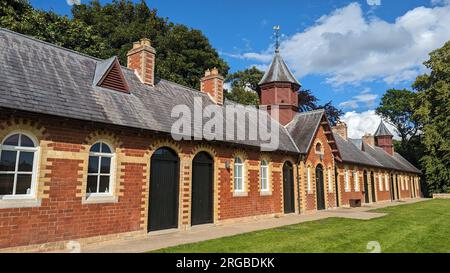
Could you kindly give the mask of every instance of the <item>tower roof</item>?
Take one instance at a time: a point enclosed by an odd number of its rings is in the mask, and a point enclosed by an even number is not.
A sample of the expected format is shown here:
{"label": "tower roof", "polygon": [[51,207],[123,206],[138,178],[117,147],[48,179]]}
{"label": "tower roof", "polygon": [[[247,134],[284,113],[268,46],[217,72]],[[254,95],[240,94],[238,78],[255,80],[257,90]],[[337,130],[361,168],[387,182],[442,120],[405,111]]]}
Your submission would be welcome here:
{"label": "tower roof", "polygon": [[292,73],[284,61],[280,54],[278,50],[277,50],[274,57],[272,62],[269,68],[264,75],[262,79],[259,83],[259,85],[261,85],[274,82],[286,82],[296,84],[300,86],[301,85],[299,82]]}
{"label": "tower roof", "polygon": [[378,128],[375,133],[375,136],[393,136],[392,134],[386,126],[382,120]]}

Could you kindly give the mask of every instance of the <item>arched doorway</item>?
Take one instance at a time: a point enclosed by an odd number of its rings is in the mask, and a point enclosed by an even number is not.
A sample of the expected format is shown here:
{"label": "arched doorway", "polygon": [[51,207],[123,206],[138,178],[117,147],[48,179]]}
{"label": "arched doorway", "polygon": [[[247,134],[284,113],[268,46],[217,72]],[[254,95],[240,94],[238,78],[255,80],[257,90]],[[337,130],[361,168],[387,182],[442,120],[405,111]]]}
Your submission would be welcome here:
{"label": "arched doorway", "polygon": [[376,198],[376,194],[375,181],[374,172],[371,172],[371,182],[372,198],[372,202],[376,202],[377,201]]}
{"label": "arched doorway", "polygon": [[398,175],[395,175],[395,184],[396,196],[396,200],[400,200],[399,185],[398,186],[399,182]]}
{"label": "arched doorway", "polygon": [[369,190],[368,178],[368,174],[366,170],[364,170],[364,190],[365,202],[366,204],[370,203]]}
{"label": "arched doorway", "polygon": [[414,198],[413,187],[413,177],[409,176],[409,182],[408,180],[409,185],[410,195],[411,198]]}
{"label": "arched doorway", "polygon": [[394,178],[392,173],[390,176],[390,183],[391,195],[391,199],[393,202],[396,198],[395,197],[394,182]]}
{"label": "arched doorway", "polygon": [[294,213],[295,211],[294,181],[293,170],[293,166],[290,162],[286,162],[283,167],[283,185],[284,207],[284,213],[288,214],[289,213]]}
{"label": "arched doorway", "polygon": [[316,187],[317,205],[317,209],[319,210],[323,210],[326,208],[325,203],[324,183],[323,170],[323,169],[322,165],[319,164],[316,168]]}
{"label": "arched doorway", "polygon": [[214,179],[214,160],[207,152],[200,152],[194,157],[192,165],[192,188],[191,225],[198,225],[202,224],[213,223],[213,213]]}
{"label": "arched doorway", "polygon": [[155,151],[151,159],[150,191],[149,198],[148,231],[154,231],[175,228],[179,227],[178,226],[179,182],[179,159],[176,153],[169,148],[161,148]]}

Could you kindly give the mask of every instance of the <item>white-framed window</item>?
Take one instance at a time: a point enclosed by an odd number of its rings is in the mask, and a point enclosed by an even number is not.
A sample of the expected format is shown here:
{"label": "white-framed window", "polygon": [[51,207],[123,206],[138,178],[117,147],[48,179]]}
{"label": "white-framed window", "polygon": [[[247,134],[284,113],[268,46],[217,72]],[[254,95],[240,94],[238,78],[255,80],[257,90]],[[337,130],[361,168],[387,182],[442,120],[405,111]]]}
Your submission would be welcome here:
{"label": "white-framed window", "polygon": [[344,177],[345,185],[345,190],[346,192],[350,192],[351,191],[349,175],[349,170],[347,169],[345,169]]}
{"label": "white-framed window", "polygon": [[333,187],[332,174],[332,170],[330,167],[328,170],[328,192],[331,193],[333,192]]}
{"label": "white-framed window", "polygon": [[0,144],[0,199],[17,198],[29,198],[34,196],[35,188],[36,186],[38,153],[39,147],[37,141],[30,135],[23,133],[14,133],[7,136]]}
{"label": "white-framed window", "polygon": [[115,155],[112,149],[109,145],[101,141],[94,144],[91,148],[89,154],[88,175],[86,192],[88,196],[91,195],[103,194],[109,195],[113,193],[112,190],[114,182],[114,177]]}
{"label": "white-framed window", "polygon": [[410,177],[408,175],[406,183],[406,190],[409,190]]}
{"label": "white-framed window", "polygon": [[264,192],[268,192],[270,191],[269,186],[269,165],[267,161],[262,159],[260,169],[261,187],[261,191]]}
{"label": "white-framed window", "polygon": [[383,191],[383,178],[382,180],[383,177],[381,173],[379,175],[379,190],[382,191]]}
{"label": "white-framed window", "polygon": [[389,176],[386,172],[385,177],[385,187],[386,191],[389,191]]}
{"label": "white-framed window", "polygon": [[354,182],[355,186],[355,192],[359,192],[360,190],[359,180],[358,173],[357,171],[353,171]]}
{"label": "white-framed window", "polygon": [[234,191],[237,192],[244,192],[244,164],[243,160],[239,157],[236,157],[234,161]]}
{"label": "white-framed window", "polygon": [[312,191],[311,174],[311,170],[310,167],[307,167],[307,191],[310,192]]}

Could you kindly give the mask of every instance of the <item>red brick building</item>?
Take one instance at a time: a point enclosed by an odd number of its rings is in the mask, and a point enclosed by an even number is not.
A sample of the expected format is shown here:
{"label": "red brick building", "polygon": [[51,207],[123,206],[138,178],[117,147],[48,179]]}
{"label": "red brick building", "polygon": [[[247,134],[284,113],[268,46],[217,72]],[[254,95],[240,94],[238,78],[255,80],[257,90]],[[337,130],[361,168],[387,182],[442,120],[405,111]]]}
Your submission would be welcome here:
{"label": "red brick building", "polygon": [[[260,84],[261,109],[244,107],[223,99],[223,78],[215,68],[206,72],[199,91],[154,77],[156,51],[146,39],[135,43],[129,53],[127,67],[122,67],[115,56],[105,61],[91,57],[0,28],[0,247],[7,251],[63,248],[71,240],[87,243],[138,236],[151,236],[155,231],[171,229],[188,229],[194,225],[242,220],[247,218],[280,216],[290,213],[312,213],[317,210],[353,204],[396,200],[421,196],[418,178],[421,173],[392,149],[392,137],[383,124],[373,138],[366,136],[365,141],[348,139],[342,123],[333,131],[323,110],[298,114],[297,92],[301,86],[289,70],[278,51]],[[176,109],[195,111],[198,107],[206,113],[211,109],[226,116],[228,108],[238,109],[232,116],[232,131],[223,123],[224,131],[217,130],[198,135],[198,124],[194,120],[184,119],[193,128],[174,136],[173,128],[180,120]],[[268,141],[250,137],[253,124],[252,114],[265,118],[267,126],[278,132],[276,149],[267,149]],[[211,125],[204,116],[199,119],[203,129]]]}

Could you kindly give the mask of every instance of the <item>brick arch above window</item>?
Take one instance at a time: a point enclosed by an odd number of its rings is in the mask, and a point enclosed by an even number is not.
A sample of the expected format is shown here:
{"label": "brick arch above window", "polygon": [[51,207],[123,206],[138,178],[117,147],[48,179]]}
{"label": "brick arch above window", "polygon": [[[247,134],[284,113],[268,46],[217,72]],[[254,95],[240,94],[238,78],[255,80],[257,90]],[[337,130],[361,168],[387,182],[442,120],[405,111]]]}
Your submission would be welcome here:
{"label": "brick arch above window", "polygon": [[90,133],[84,142],[87,145],[91,146],[95,144],[96,142],[103,141],[108,144],[111,148],[115,150],[122,147],[122,142],[114,133],[101,131],[96,131],[91,133]]}
{"label": "brick arch above window", "polygon": [[46,128],[38,122],[32,121],[25,119],[15,119],[13,118],[9,120],[0,123],[0,141],[2,141],[5,137],[13,132],[20,132],[32,135],[39,144],[41,140],[48,138],[48,134]]}

